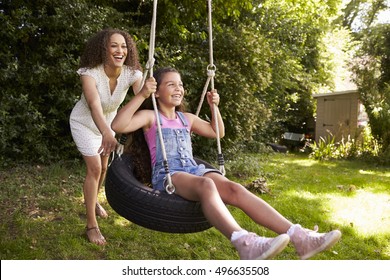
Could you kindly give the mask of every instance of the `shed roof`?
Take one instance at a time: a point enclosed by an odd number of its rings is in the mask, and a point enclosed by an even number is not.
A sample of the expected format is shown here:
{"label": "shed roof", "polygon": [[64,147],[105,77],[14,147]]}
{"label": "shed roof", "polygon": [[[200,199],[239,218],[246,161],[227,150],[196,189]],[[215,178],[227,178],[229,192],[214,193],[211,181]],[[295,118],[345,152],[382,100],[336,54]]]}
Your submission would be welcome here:
{"label": "shed roof", "polygon": [[352,89],[354,90],[337,91],[325,93],[315,94],[311,95],[313,96],[313,98],[325,97],[330,96],[343,95],[353,93],[355,93],[359,91],[356,89]]}
{"label": "shed roof", "polygon": [[344,75],[340,74],[334,78],[334,82],[335,86],[333,90],[327,89],[323,89],[319,91],[319,92],[312,95],[314,99],[315,98],[327,96],[341,95],[353,93],[358,92],[358,89],[356,85],[351,79],[351,72],[347,71],[344,70]]}

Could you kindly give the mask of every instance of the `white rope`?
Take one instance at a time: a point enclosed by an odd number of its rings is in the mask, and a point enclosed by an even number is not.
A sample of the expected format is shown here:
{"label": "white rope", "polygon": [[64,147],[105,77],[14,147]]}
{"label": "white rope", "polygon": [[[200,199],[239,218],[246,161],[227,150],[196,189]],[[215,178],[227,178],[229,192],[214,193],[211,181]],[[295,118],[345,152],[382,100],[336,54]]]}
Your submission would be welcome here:
{"label": "white rope", "polygon": [[211,79],[211,77],[208,77],[208,78],[203,89],[203,90],[199,104],[196,111],[196,116],[200,116],[199,115],[202,105],[203,104],[206,93]]}
{"label": "white rope", "polygon": [[[214,90],[214,80],[216,68],[213,61],[213,45],[212,22],[212,0],[208,0],[208,21],[209,43],[209,64],[207,67],[207,74],[208,78],[203,89],[199,104],[196,111],[196,116],[199,116],[200,111],[209,85],[211,82],[211,90]],[[217,144],[218,154],[218,163],[220,172],[225,176],[226,172],[224,166],[224,160],[221,147],[220,140],[219,126],[217,117],[218,113],[217,106],[214,104],[212,108],[214,116],[216,133]]]}
{"label": "white rope", "polygon": [[[215,68],[213,58],[213,42],[212,23],[212,0],[208,0],[208,21],[209,27],[208,25],[209,39],[209,66]],[[212,79],[212,84],[211,86],[213,90],[214,88],[214,83]]]}
{"label": "white rope", "polygon": [[[212,1],[208,0],[208,19],[209,27],[208,25],[209,37],[209,64],[207,68],[207,74],[208,78],[203,89],[200,102],[195,115],[198,116],[210,83],[211,83],[211,90],[214,90],[214,79],[216,68],[213,61],[213,46],[212,23]],[[147,62],[140,87],[138,91],[142,88],[146,80],[148,72],[151,78],[153,75],[155,40],[156,19],[157,11],[157,0],[153,0],[153,14],[150,34],[149,53],[148,62]],[[161,130],[161,125],[159,121],[159,114],[155,97],[155,93],[152,93],[152,101],[157,123],[157,127],[160,141],[166,175],[167,182],[166,186],[166,190],[170,195],[176,191],[170,175],[169,170],[166,152]],[[217,142],[219,171],[224,175],[226,174],[224,166],[224,161],[220,141],[220,137],[218,119],[218,108],[214,103],[213,108]],[[123,154],[124,144],[120,143],[117,149],[117,153],[119,157]]]}
{"label": "white rope", "polygon": [[[212,0],[208,0],[208,12],[209,34],[209,50],[210,62],[207,69],[208,70],[208,74],[209,78],[211,75],[211,90],[214,90],[214,78],[215,74],[214,73],[216,68],[213,61],[213,45],[212,22]],[[216,134],[217,143],[218,155],[218,163],[220,172],[224,175],[226,174],[224,166],[224,161],[221,148],[220,137],[218,119],[218,110],[217,105],[213,104],[213,108],[215,124]],[[210,75],[209,72],[213,72]]]}
{"label": "white rope", "polygon": [[[155,94],[153,91],[152,96],[152,101],[156,119],[158,132],[163,159],[163,163],[166,174],[166,180],[167,184],[166,184],[165,188],[168,194],[172,194],[175,192],[175,188],[172,182],[171,176],[169,170],[166,152],[159,119],[159,114]],[[153,75],[154,58],[155,40],[156,19],[157,13],[157,0],[154,0],[153,5],[153,16],[152,20],[150,36],[149,53],[149,57],[148,64],[150,77],[154,76]]]}
{"label": "white rope", "polygon": [[[137,90],[136,89],[136,94],[138,94],[144,85],[149,72],[150,72],[150,69],[152,69],[154,65],[154,58],[149,55],[149,58],[145,66],[145,70],[143,73],[142,79],[140,84]],[[116,149],[116,153],[120,159],[124,151],[124,146],[127,139],[127,136],[123,134],[122,135]],[[153,45],[153,53],[154,51],[154,43]],[[152,35],[154,36],[154,32]]]}
{"label": "white rope", "polygon": [[[151,59],[149,56],[149,59],[146,64],[145,66],[145,70],[143,73],[142,79],[140,84],[138,88],[135,93],[138,94],[144,85],[150,69],[154,66],[154,60],[153,55]],[[124,151],[124,146],[127,139],[127,136],[124,134],[122,134],[116,148],[116,153],[120,159]],[[153,53],[154,51],[154,44],[153,46]]]}
{"label": "white rope", "polygon": [[[157,0],[153,0],[153,14],[152,18],[150,34],[149,51],[148,60],[145,66],[145,70],[143,74],[142,81],[137,93],[141,90],[144,84],[149,72],[149,77],[153,77],[153,70],[155,59],[154,60],[155,44],[155,32],[156,28],[157,6]],[[161,129],[161,125],[159,119],[159,114],[155,95],[154,91],[151,96],[155,115],[157,124],[157,128],[160,142],[161,150],[163,158],[163,163],[166,174],[166,181],[167,183],[165,187],[168,194],[172,194],[175,192],[175,188],[172,182],[171,176],[169,170],[166,152]],[[123,144],[121,148],[119,144],[117,151],[119,157],[123,152]]]}

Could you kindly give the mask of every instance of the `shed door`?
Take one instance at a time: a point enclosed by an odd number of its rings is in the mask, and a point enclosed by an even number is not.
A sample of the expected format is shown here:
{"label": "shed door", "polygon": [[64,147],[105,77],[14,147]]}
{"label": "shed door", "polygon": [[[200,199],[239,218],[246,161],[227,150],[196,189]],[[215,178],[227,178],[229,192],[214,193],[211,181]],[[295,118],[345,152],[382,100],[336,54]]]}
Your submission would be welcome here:
{"label": "shed door", "polygon": [[343,135],[345,139],[350,133],[351,111],[351,98],[336,98],[333,97],[329,98],[324,98],[324,117],[323,128],[328,131],[332,133],[332,135],[336,136],[336,141],[340,141]]}

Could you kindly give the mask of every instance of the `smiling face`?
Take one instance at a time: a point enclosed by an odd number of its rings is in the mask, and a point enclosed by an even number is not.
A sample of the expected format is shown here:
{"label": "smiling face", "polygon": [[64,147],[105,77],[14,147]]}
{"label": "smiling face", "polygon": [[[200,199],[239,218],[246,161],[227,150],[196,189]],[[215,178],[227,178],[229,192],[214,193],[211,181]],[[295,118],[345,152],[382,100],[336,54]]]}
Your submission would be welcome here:
{"label": "smiling face", "polygon": [[184,93],[184,89],[180,74],[176,72],[167,72],[164,73],[160,83],[159,82],[158,88],[156,92],[156,98],[158,98],[160,105],[164,105],[168,107],[175,107],[180,105],[183,99]]}
{"label": "smiling face", "polygon": [[125,39],[121,34],[116,33],[112,35],[111,35],[107,48],[107,55],[106,66],[110,67],[111,68],[117,68],[122,67],[127,56],[128,51],[127,46]]}

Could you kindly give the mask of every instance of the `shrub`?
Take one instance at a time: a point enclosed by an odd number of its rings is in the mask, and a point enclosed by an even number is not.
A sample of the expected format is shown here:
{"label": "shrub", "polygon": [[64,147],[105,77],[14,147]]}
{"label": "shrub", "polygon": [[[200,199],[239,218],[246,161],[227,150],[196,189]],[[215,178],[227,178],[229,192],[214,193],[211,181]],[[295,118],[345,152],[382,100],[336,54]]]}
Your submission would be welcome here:
{"label": "shrub", "polygon": [[342,138],[340,142],[335,142],[335,135],[329,134],[325,140],[322,136],[318,142],[319,143],[313,142],[310,146],[312,150],[310,157],[319,160],[344,159],[360,159],[364,158],[367,159],[380,156],[381,146],[376,139],[372,136],[370,127],[368,126],[358,131],[356,138],[352,138],[349,134],[347,138],[348,139]]}

